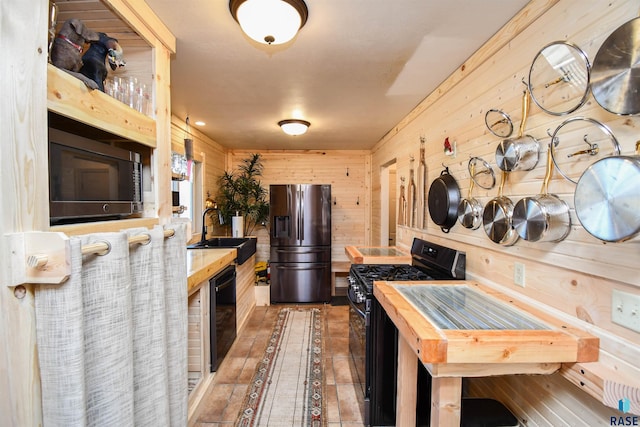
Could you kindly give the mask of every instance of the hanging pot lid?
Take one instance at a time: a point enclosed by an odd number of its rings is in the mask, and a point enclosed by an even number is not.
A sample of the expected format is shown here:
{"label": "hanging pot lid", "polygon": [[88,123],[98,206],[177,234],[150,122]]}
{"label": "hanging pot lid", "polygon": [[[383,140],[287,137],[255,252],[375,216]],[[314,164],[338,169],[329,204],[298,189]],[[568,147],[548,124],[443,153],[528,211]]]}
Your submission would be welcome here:
{"label": "hanging pot lid", "polygon": [[579,176],[591,164],[605,157],[620,154],[620,145],[609,127],[594,119],[586,117],[573,117],[566,120],[558,126],[551,136],[550,153],[555,167],[562,176],[573,184],[577,184]]}
{"label": "hanging pot lid", "polygon": [[605,110],[618,115],[632,115],[640,113],[640,18],[635,18],[616,29],[605,41],[594,58],[591,75],[591,87],[594,98]]}
{"label": "hanging pot lid", "polygon": [[590,65],[586,54],[579,47],[574,44],[563,41],[557,41],[549,44],[541,49],[534,59],[529,72],[529,87],[533,101],[544,111],[553,115],[565,115],[575,111],[585,103],[588,96],[590,77]]}
{"label": "hanging pot lid", "polygon": [[490,164],[480,157],[471,157],[468,163],[468,170],[471,178],[475,184],[484,189],[491,190],[495,185],[496,181],[494,171]]}
{"label": "hanging pot lid", "polygon": [[510,137],[513,132],[513,124],[511,119],[509,115],[503,111],[498,109],[491,109],[486,112],[485,117],[485,123],[489,131],[496,136],[505,138]]}

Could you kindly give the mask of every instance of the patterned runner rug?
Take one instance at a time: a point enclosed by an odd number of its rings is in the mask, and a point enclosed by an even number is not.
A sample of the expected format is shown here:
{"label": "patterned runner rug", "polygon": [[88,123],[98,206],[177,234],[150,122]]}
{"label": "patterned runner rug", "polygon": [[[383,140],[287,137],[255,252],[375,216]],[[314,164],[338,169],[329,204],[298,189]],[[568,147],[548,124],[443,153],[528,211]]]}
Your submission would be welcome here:
{"label": "patterned runner rug", "polygon": [[281,309],[262,360],[257,367],[244,400],[236,426],[309,426],[318,427],[326,425],[326,412],[324,402],[324,357],[323,332],[324,324],[322,311],[317,308],[296,307]]}

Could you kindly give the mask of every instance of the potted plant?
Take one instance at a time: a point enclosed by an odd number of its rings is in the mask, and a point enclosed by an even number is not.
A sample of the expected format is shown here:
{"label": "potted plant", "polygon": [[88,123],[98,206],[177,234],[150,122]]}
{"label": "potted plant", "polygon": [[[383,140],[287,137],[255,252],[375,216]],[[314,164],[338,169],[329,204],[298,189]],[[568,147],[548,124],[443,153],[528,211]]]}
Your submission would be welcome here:
{"label": "potted plant", "polygon": [[230,226],[232,217],[239,214],[244,217],[244,227],[243,231],[245,236],[251,235],[257,225],[265,225],[268,220],[269,212],[269,204],[267,200],[267,190],[263,188],[260,179],[262,175],[263,167],[260,154],[250,154],[249,158],[243,159],[237,170],[230,172],[226,171],[219,179],[219,186],[218,205],[223,225]]}

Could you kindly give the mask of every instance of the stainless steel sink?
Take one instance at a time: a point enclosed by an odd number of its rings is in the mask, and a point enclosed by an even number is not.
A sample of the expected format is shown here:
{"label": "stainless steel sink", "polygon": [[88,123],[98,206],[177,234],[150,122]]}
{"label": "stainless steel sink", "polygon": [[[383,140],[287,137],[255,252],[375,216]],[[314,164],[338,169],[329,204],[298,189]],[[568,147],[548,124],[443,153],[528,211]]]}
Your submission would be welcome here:
{"label": "stainless steel sink", "polygon": [[228,248],[237,248],[237,264],[240,265],[250,258],[252,255],[256,253],[256,248],[257,238],[242,238],[221,237],[217,238],[213,238],[198,242],[186,247],[189,249],[205,249]]}

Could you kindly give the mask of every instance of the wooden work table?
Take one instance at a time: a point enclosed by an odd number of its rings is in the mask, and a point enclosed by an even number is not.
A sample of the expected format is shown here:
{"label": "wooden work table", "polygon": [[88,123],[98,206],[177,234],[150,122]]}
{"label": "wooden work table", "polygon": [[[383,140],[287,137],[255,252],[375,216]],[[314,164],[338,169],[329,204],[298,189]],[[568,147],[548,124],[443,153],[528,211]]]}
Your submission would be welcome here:
{"label": "wooden work table", "polygon": [[237,251],[235,248],[222,248],[220,249],[193,249],[187,250],[187,265],[188,287],[188,294],[190,295],[196,290],[202,282],[210,278],[223,268],[231,263],[236,259]]}
{"label": "wooden work table", "polygon": [[394,246],[388,247],[367,247],[345,246],[345,251],[352,264],[411,264],[411,254]]}
{"label": "wooden work table", "polygon": [[397,426],[415,426],[415,411],[402,408],[414,408],[416,404],[417,357],[432,375],[431,426],[459,426],[462,385],[462,378],[511,374],[550,374],[558,370],[562,363],[597,361],[599,351],[599,339],[580,330],[565,324],[544,312],[521,303],[489,287],[470,281],[384,282],[374,282],[374,294],[399,331],[398,360]]}

